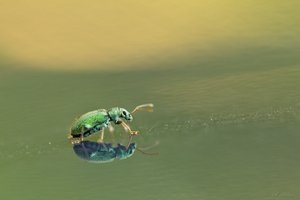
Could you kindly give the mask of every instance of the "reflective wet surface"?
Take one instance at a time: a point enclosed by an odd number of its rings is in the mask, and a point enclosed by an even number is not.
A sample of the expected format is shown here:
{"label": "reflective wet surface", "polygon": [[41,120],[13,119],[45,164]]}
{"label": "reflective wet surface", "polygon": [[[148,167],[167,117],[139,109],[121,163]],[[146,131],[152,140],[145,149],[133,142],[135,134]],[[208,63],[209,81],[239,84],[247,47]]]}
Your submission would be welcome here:
{"label": "reflective wet surface", "polygon": [[[279,67],[267,69],[247,69],[236,72],[228,73],[195,67],[188,70],[179,68],[166,71],[153,70],[136,72],[108,73],[95,72],[91,73],[72,73],[25,71],[6,69],[1,74],[1,124],[2,130],[0,147],[1,171],[1,194],[12,199],[30,199],[34,198],[53,199],[90,199],[100,197],[114,199],[120,198],[133,199],[297,199],[299,195],[298,157],[299,147],[299,93],[297,89],[300,82],[300,72],[297,67]],[[135,114],[134,119],[130,124],[132,129],[142,131],[134,140],[140,147],[154,146],[147,151],[159,152],[159,156],[147,156],[137,152],[129,159],[100,164],[89,163],[78,158],[74,153],[71,144],[66,140],[70,125],[75,117],[94,109],[121,106],[130,110],[138,104],[153,102],[156,108],[153,113],[140,112]],[[114,137],[106,133],[105,142],[127,144],[129,135],[116,125]],[[89,138],[97,140],[98,136]]]}

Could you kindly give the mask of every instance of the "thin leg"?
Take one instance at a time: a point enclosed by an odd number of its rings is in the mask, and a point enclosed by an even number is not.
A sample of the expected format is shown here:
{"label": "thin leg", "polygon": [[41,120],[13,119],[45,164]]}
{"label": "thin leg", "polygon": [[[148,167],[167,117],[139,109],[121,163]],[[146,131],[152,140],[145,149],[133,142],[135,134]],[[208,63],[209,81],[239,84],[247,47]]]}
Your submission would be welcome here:
{"label": "thin leg", "polygon": [[104,137],[104,129],[100,130],[100,136],[98,142],[99,143],[103,143]]}
{"label": "thin leg", "polygon": [[139,133],[139,131],[132,131],[130,127],[124,122],[122,121],[121,125],[122,125],[125,130],[125,131],[129,131],[130,135],[138,135]]}
{"label": "thin leg", "polygon": [[114,127],[110,124],[109,123],[108,128],[109,132],[112,133],[114,132]]}
{"label": "thin leg", "polygon": [[108,128],[110,135],[109,133],[110,137],[110,138],[113,142],[114,140],[114,127],[110,124],[109,123]]}

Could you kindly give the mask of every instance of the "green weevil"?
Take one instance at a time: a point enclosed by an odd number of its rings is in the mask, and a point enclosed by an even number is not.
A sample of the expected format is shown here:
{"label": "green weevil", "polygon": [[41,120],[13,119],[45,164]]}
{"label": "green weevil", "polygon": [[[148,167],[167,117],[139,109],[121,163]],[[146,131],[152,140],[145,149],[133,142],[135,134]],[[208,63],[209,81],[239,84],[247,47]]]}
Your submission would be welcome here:
{"label": "green weevil", "polygon": [[100,137],[98,142],[103,142],[104,136],[104,129],[108,127],[111,133],[113,130],[111,123],[112,122],[115,124],[120,124],[125,130],[129,132],[131,136],[139,134],[139,131],[134,131],[130,129],[129,125],[128,125],[121,119],[125,119],[127,121],[132,121],[133,119],[132,114],[138,111],[145,111],[152,112],[154,105],[149,103],[150,104],[145,104],[137,106],[132,112],[128,112],[126,109],[118,107],[114,107],[108,110],[100,109],[88,112],[82,115],[77,119],[75,121],[71,127],[70,133],[68,137],[72,143],[77,141],[82,141],[84,138],[96,133],[97,132],[101,132]]}

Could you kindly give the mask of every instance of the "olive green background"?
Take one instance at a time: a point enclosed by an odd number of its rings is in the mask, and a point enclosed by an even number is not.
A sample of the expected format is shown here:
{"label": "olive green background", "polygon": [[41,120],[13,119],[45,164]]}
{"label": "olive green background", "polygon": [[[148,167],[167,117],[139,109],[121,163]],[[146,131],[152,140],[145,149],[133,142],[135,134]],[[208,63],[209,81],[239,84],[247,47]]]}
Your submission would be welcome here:
{"label": "olive green background", "polygon": [[[127,18],[117,17],[106,23],[106,32],[100,28],[88,35],[83,31],[79,35],[76,20],[55,26],[60,15],[48,19],[43,26],[52,25],[54,29],[37,28],[40,38],[34,37],[35,29],[23,30],[21,24],[36,25],[35,14],[28,14],[34,3],[19,9],[19,19],[25,16],[23,23],[10,16],[9,9],[3,12],[0,19],[6,23],[1,33],[0,46],[0,197],[9,200],[74,199],[125,199],[166,200],[170,199],[243,200],[295,200],[300,198],[299,154],[300,106],[300,38],[298,6],[297,1],[282,2],[278,1],[246,1],[242,3],[237,1],[214,2],[201,5],[193,1],[183,8],[178,0],[168,12],[169,2],[148,4],[128,1],[125,8],[116,4],[106,5],[108,16],[112,15],[110,11],[117,6],[124,14],[130,7],[138,12]],[[66,138],[69,128],[75,117],[94,109],[120,106],[130,110],[142,103],[153,103],[156,110],[152,113],[136,113],[130,127],[142,132],[135,140],[140,148],[158,144],[147,152],[159,152],[159,156],[147,156],[137,152],[130,159],[103,164],[88,163],[77,158]],[[127,138],[120,128],[116,127],[115,140],[125,143]],[[147,21],[149,25],[136,32],[138,15],[143,22]],[[83,7],[85,12],[72,13],[78,17],[89,11],[91,7]],[[54,34],[52,43],[50,30],[61,30],[58,35]],[[84,24],[94,19],[93,15],[79,23]],[[67,5],[57,6],[62,13]],[[107,38],[101,37],[110,34],[110,27],[114,34]],[[138,11],[139,6],[145,8],[147,12]],[[86,44],[85,48],[74,50],[82,44]],[[127,40],[121,37],[122,33],[131,38]],[[54,12],[55,7],[47,7],[48,11]],[[102,34],[99,40],[94,37],[97,33]],[[125,26],[130,20],[136,23]],[[207,14],[197,14],[200,9]],[[7,2],[6,8],[14,7]],[[106,134],[107,141],[111,141],[110,136]],[[155,33],[155,39],[148,36]],[[71,40],[64,40],[69,34]],[[113,49],[119,49],[115,55]],[[90,43],[85,43],[88,36]],[[108,52],[102,56],[107,47]],[[93,47],[93,37],[96,41]],[[106,41],[104,47],[100,44]],[[82,57],[77,56],[82,52]]]}

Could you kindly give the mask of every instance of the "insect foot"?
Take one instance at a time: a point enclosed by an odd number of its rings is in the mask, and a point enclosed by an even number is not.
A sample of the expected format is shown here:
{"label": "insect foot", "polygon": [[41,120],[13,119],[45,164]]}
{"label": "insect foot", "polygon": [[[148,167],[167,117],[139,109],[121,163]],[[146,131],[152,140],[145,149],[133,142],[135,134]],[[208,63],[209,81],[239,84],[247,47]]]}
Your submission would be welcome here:
{"label": "insect foot", "polygon": [[139,131],[133,131],[132,130],[131,135],[136,136],[140,134]]}
{"label": "insect foot", "polygon": [[73,135],[68,135],[68,139],[72,145],[80,143],[83,139],[82,137],[75,138],[71,136]]}
{"label": "insect foot", "polygon": [[70,140],[71,144],[74,144],[72,145],[77,144],[78,144],[83,140],[79,138],[74,138]]}

